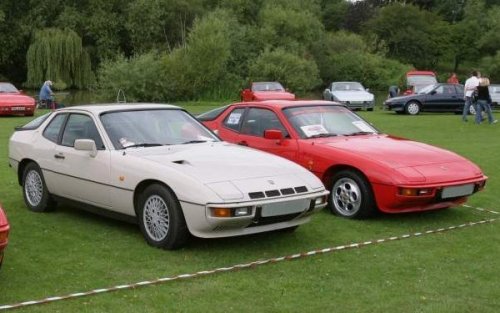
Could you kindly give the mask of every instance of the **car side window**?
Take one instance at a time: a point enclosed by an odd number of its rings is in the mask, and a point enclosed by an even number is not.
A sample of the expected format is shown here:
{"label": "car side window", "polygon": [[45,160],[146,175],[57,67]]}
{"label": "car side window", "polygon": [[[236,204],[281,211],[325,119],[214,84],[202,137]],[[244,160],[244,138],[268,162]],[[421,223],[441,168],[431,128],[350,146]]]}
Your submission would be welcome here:
{"label": "car side window", "polygon": [[105,148],[102,140],[96,127],[94,122],[91,117],[83,114],[71,114],[68,119],[63,134],[61,144],[65,146],[73,147],[75,140],[80,139],[91,139],[95,141],[98,150],[102,150]]}
{"label": "car side window", "polygon": [[55,143],[57,143],[61,129],[67,116],[67,114],[58,114],[51,120],[49,124],[45,129],[43,133],[43,136],[47,139]]}
{"label": "car side window", "polygon": [[243,108],[240,108],[233,110],[226,118],[223,123],[224,126],[235,131],[239,131],[239,129],[242,119],[243,114],[245,109]]}
{"label": "car side window", "polygon": [[447,94],[454,94],[455,92],[454,86],[444,86],[444,93]]}
{"label": "car side window", "polygon": [[270,110],[266,109],[256,108],[251,108],[248,113],[245,117],[242,125],[241,132],[243,134],[252,135],[262,137],[264,136],[264,131],[271,129],[280,130],[283,132],[283,136],[286,137],[289,135],[285,128],[280,121],[275,113]]}
{"label": "car side window", "polygon": [[443,94],[444,90],[443,86],[440,86],[438,87],[434,90],[436,94]]}

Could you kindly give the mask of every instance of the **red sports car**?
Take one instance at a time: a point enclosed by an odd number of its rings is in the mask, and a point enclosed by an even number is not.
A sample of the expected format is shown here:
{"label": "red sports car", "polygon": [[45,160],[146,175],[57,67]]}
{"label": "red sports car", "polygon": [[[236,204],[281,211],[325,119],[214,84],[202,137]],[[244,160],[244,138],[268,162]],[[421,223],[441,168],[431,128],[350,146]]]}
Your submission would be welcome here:
{"label": "red sports car", "polygon": [[18,115],[33,116],[35,111],[35,99],[22,93],[15,86],[10,83],[4,82],[0,82],[0,115]]}
{"label": "red sports car", "polygon": [[458,205],[465,202],[467,197],[483,188],[487,179],[479,167],[470,161],[452,152],[426,144],[380,133],[370,124],[344,106],[328,101],[275,101],[236,103],[203,114],[197,117],[226,141],[266,151],[294,161],[316,174],[331,191],[329,205],[332,213],[351,218],[360,218],[367,217],[378,210],[387,213],[394,213],[440,209]]}
{"label": "red sports car", "polygon": [[280,83],[276,82],[254,82],[249,89],[244,89],[241,93],[241,101],[252,101],[275,100],[295,100],[295,95],[287,91]]}
{"label": "red sports car", "polygon": [[9,225],[5,214],[3,211],[1,205],[0,208],[0,267],[2,266],[3,260],[4,250],[7,245],[8,241]]}

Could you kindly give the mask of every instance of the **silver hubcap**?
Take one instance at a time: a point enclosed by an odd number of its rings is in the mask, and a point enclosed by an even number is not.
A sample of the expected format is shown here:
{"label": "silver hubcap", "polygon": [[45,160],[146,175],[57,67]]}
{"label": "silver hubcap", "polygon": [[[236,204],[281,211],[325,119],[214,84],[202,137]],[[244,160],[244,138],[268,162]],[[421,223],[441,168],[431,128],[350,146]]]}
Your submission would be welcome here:
{"label": "silver hubcap", "polygon": [[472,105],[469,107],[469,111],[471,115],[475,115],[476,113],[475,107]]}
{"label": "silver hubcap", "polygon": [[337,212],[345,216],[351,216],[357,213],[361,206],[362,197],[361,196],[361,191],[359,187],[355,181],[349,178],[343,178],[338,180],[335,184],[332,189],[332,202]]}
{"label": "silver hubcap", "polygon": [[38,206],[41,202],[43,194],[43,185],[41,177],[37,171],[32,170],[26,175],[25,182],[25,194],[26,198],[30,205],[34,207]]}
{"label": "silver hubcap", "polygon": [[144,205],[143,212],[143,220],[146,231],[150,238],[156,241],[160,241],[166,238],[169,228],[169,214],[168,210],[167,205],[164,200],[160,196],[156,195],[151,195],[147,200]]}
{"label": "silver hubcap", "polygon": [[408,112],[413,115],[418,113],[419,111],[419,105],[416,103],[412,103],[408,104]]}

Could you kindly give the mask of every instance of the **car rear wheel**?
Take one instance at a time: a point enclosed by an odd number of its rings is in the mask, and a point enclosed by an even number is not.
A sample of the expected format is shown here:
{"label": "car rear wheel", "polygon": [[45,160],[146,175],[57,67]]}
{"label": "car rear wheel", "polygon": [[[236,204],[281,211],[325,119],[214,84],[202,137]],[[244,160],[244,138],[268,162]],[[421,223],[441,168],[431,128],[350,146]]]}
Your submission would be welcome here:
{"label": "car rear wheel", "polygon": [[376,212],[376,208],[374,198],[371,187],[365,178],[357,172],[350,170],[343,170],[336,174],[332,178],[332,187],[329,199],[329,207],[332,213],[343,217],[357,219],[365,218],[371,216]]}
{"label": "car rear wheel", "polygon": [[47,189],[44,179],[43,175],[39,166],[35,163],[31,162],[25,168],[23,174],[22,184],[23,190],[23,195],[26,206],[32,211],[37,212],[43,212],[50,211],[54,209],[56,204],[51,197]]}
{"label": "car rear wheel", "polygon": [[420,113],[420,105],[418,102],[412,101],[408,103],[407,103],[405,107],[405,112],[408,114],[412,115],[416,115]]}
{"label": "car rear wheel", "polygon": [[476,111],[474,105],[471,105],[469,108],[469,114],[471,115],[475,115],[476,113]]}
{"label": "car rear wheel", "polygon": [[139,205],[137,214],[140,228],[147,242],[151,245],[155,247],[173,250],[179,248],[184,245],[188,238],[189,234],[182,210],[178,201],[172,192],[164,186],[159,184],[153,184],[146,188],[139,198]]}

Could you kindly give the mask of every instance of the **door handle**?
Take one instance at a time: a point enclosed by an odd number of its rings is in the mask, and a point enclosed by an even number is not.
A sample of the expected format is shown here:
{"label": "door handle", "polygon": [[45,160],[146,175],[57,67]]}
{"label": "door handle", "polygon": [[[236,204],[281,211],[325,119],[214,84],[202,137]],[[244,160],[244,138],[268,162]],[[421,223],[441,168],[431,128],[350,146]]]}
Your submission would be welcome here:
{"label": "door handle", "polygon": [[244,146],[248,146],[248,143],[247,142],[243,140],[243,141],[238,142],[237,144],[240,145]]}
{"label": "door handle", "polygon": [[59,159],[65,159],[65,156],[61,153],[57,154],[56,155],[55,153],[54,158]]}

